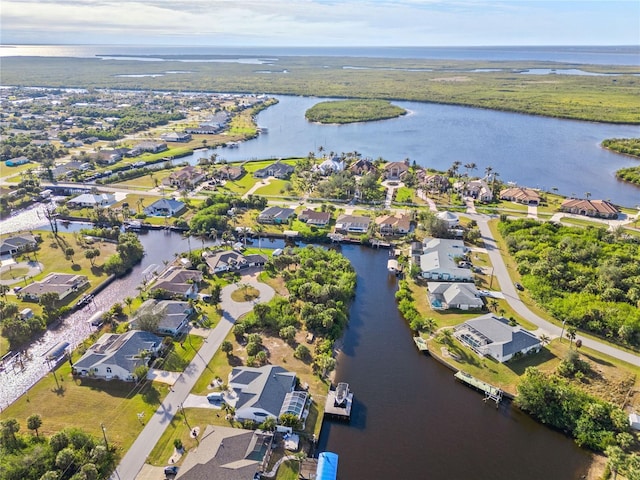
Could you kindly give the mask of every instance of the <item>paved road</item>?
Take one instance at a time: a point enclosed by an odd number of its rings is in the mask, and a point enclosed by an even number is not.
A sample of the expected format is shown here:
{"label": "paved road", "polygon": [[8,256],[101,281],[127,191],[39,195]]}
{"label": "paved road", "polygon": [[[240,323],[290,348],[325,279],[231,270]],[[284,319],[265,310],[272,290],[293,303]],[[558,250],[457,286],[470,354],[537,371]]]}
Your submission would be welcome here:
{"label": "paved road", "polygon": [[[562,327],[553,324],[533,313],[520,299],[502,257],[488,224],[488,218],[483,215],[468,215],[477,222],[486,248],[494,268],[494,275],[498,281],[505,298],[511,307],[521,316],[532,323],[538,326],[543,332],[552,337],[559,337],[562,332]],[[629,352],[623,351],[611,346],[589,338],[580,337],[584,346],[601,352],[613,357],[627,362],[640,367],[640,356]]]}
{"label": "paved road", "polygon": [[174,384],[173,390],[169,393],[125,455],[110,480],[134,480],[145,463],[147,458],[183,402],[187,399],[191,390],[198,379],[207,367],[208,363],[216,352],[238,318],[252,309],[255,304],[269,301],[274,295],[273,289],[265,284],[257,282],[253,276],[245,276],[242,280],[243,284],[248,284],[259,290],[260,296],[252,302],[245,302],[239,303],[231,300],[231,293],[239,287],[235,285],[229,285],[223,288],[221,305],[223,310],[223,315],[218,325],[211,331],[194,359]]}

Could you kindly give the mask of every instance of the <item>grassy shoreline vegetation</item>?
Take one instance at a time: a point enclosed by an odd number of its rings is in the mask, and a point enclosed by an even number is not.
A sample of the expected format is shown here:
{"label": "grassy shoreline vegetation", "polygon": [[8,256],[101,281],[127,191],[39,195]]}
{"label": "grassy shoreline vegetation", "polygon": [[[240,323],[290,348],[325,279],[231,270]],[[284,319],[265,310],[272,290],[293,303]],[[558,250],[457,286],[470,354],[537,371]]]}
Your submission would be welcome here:
{"label": "grassy shoreline vegetation", "polygon": [[[612,151],[632,157],[636,159],[640,160],[640,138],[615,138],[613,139],[605,139],[602,143],[603,147]],[[640,166],[636,166],[619,169],[616,173],[616,177],[624,181],[640,186]]]}
{"label": "grassy shoreline vegetation", "polygon": [[[637,67],[623,66],[581,65],[581,69],[589,72],[616,75],[527,75],[522,72],[532,68],[562,69],[575,67],[575,65],[547,62],[507,62],[331,57],[290,57],[279,58],[266,74],[262,67],[247,64],[214,62],[190,63],[190,74],[177,76],[167,75],[166,71],[183,69],[184,64],[176,61],[153,62],[73,58],[7,57],[3,59],[3,81],[5,85],[130,89],[145,90],[152,89],[173,91],[184,90],[215,92],[282,94],[327,97],[418,101],[460,105],[554,117],[612,123],[640,124],[640,106],[636,100],[640,95],[640,79]],[[157,77],[131,78],[117,75],[162,74]],[[73,79],[68,76],[69,70],[74,72]],[[492,71],[476,71],[484,68]]]}
{"label": "grassy shoreline vegetation", "polygon": [[406,110],[391,104],[389,101],[377,100],[345,100],[341,101],[336,101],[322,102],[315,105],[305,112],[305,117],[308,121],[326,124],[341,124],[382,120],[393,118],[406,114]]}

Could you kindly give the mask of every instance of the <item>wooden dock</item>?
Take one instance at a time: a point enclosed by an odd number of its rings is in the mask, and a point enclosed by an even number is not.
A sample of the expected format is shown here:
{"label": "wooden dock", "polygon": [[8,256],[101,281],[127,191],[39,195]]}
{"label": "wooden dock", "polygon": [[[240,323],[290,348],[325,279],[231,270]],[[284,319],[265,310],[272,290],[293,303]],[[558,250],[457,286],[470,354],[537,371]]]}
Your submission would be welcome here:
{"label": "wooden dock", "polygon": [[324,413],[326,417],[342,420],[350,420],[351,413],[353,402],[353,393],[348,388],[348,384],[346,384],[346,393],[342,402],[338,402],[338,390],[329,390],[326,400],[325,405]]}
{"label": "wooden dock", "polygon": [[412,338],[417,347],[419,351],[426,353],[429,353],[428,342],[421,337],[417,336]]}
{"label": "wooden dock", "polygon": [[503,395],[502,390],[496,387],[478,379],[463,371],[459,371],[454,374],[455,378],[468,385],[484,393],[485,395],[484,401],[491,400],[496,401],[496,408],[502,399]]}

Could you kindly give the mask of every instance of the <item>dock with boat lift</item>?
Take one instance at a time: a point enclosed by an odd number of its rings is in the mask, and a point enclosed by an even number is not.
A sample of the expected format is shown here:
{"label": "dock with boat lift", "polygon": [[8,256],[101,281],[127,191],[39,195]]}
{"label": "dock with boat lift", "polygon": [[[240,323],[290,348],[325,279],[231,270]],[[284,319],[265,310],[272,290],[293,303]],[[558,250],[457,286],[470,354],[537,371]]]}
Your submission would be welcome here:
{"label": "dock with boat lift", "polygon": [[467,385],[484,393],[485,395],[484,401],[491,400],[495,401],[497,408],[503,397],[503,391],[497,387],[496,387],[474,377],[467,373],[462,371],[459,371],[454,374],[454,377]]}
{"label": "dock with boat lift", "polygon": [[350,391],[348,383],[343,383],[338,384],[335,390],[329,390],[326,399],[324,413],[327,417],[346,421],[350,420],[351,413],[353,402],[353,393]]}
{"label": "dock with boat lift", "polygon": [[416,345],[416,346],[420,352],[429,353],[429,349],[427,341],[423,338],[419,336],[415,336],[414,338],[413,336],[413,340]]}

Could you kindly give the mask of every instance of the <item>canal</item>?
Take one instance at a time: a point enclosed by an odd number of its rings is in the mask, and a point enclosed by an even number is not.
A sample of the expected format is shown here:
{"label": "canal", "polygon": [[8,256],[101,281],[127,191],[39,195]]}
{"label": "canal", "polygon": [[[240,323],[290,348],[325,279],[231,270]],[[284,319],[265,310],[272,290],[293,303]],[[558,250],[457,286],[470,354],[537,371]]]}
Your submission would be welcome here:
{"label": "canal", "polygon": [[492,480],[500,479],[537,480],[545,478],[562,479],[580,479],[587,471],[590,460],[588,453],[578,448],[572,440],[533,421],[530,417],[504,403],[498,410],[493,403],[484,404],[480,394],[456,382],[451,371],[434,360],[418,352],[413,343],[410,332],[395,303],[396,279],[386,271],[387,252],[344,245],[341,252],[350,259],[357,272],[356,299],[350,311],[350,322],[343,339],[343,346],[337,358],[336,382],[348,382],[354,393],[354,408],[351,423],[325,422],[319,442],[319,451],[327,450],[340,454],[338,476],[344,479],[461,479]]}

